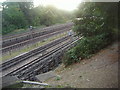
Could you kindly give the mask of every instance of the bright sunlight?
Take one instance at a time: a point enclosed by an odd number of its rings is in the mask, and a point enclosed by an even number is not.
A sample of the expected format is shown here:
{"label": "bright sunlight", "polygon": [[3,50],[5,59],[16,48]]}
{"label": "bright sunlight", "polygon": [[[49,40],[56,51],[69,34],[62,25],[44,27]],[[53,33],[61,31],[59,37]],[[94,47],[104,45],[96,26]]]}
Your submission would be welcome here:
{"label": "bright sunlight", "polygon": [[41,5],[45,6],[48,5],[52,5],[60,9],[71,11],[77,8],[77,6],[84,0],[34,0],[35,7],[36,6]]}
{"label": "bright sunlight", "polygon": [[[40,5],[47,6],[48,5],[52,5],[58,8],[59,9],[68,10],[66,11],[71,11],[75,10],[80,3],[84,1],[85,0],[33,0],[35,7],[36,6]],[[5,0],[1,0],[0,2],[7,1]],[[12,0],[12,2],[15,2],[17,0]],[[20,2],[20,1],[19,0],[19,2]],[[31,1],[32,1],[32,0],[31,0]]]}

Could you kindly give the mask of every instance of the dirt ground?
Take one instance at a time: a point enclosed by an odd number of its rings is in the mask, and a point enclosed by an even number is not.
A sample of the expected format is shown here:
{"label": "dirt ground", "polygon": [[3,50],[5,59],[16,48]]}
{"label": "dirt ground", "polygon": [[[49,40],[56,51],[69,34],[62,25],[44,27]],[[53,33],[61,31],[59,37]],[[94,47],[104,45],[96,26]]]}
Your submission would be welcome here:
{"label": "dirt ground", "polygon": [[60,76],[52,78],[51,78],[45,81],[47,83],[51,85],[60,85],[64,87],[82,88],[118,88],[118,44],[116,41],[115,43],[102,50],[96,54],[91,58],[89,59],[83,60],[79,63],[74,64],[69,66],[70,67],[64,68],[64,65],[60,65],[54,72],[58,75]]}

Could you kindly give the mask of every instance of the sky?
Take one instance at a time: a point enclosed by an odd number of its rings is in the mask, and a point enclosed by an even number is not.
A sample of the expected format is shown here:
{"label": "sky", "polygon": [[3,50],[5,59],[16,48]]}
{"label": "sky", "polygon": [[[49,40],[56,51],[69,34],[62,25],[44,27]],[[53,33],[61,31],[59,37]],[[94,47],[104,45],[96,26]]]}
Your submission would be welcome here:
{"label": "sky", "polygon": [[40,4],[45,6],[48,5],[52,5],[60,9],[67,10],[67,11],[71,11],[77,8],[78,6],[82,1],[83,0],[34,0],[35,7],[36,6]]}
{"label": "sky", "polygon": [[[77,8],[80,3],[84,1],[100,1],[105,2],[106,1],[107,2],[112,1],[116,2],[114,1],[120,1],[118,0],[33,0],[34,2],[35,7],[36,6],[41,5],[45,6],[48,5],[52,5],[59,9],[67,10],[68,11],[72,11]],[[15,1],[13,2],[18,1],[20,2],[21,1],[23,2],[24,0],[7,0],[10,1]],[[6,1],[4,0],[0,0],[0,2]],[[28,0],[26,1],[30,1],[32,0]]]}
{"label": "sky", "polygon": [[[48,5],[52,5],[59,9],[68,10],[66,11],[71,11],[77,8],[77,7],[80,3],[82,0],[34,0],[34,5],[36,6],[41,5],[45,6]],[[0,2],[7,1],[5,0],[0,0]],[[12,1],[17,1],[15,0],[9,0]],[[22,0],[18,0],[20,1]]]}

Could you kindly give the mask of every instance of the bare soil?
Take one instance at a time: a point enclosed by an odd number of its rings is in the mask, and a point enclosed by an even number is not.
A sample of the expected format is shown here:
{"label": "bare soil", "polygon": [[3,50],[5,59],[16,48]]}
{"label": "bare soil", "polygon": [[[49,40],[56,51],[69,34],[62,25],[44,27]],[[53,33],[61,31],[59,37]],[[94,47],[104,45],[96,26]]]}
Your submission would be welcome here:
{"label": "bare soil", "polygon": [[58,67],[54,72],[58,75],[59,75],[59,79],[58,77],[51,78],[45,81],[45,83],[47,83],[51,85],[60,85],[64,87],[82,88],[118,88],[118,54],[118,42],[116,42],[106,48],[100,51],[92,57],[89,59],[85,59],[80,62],[81,63],[76,63],[65,68],[63,64]]}

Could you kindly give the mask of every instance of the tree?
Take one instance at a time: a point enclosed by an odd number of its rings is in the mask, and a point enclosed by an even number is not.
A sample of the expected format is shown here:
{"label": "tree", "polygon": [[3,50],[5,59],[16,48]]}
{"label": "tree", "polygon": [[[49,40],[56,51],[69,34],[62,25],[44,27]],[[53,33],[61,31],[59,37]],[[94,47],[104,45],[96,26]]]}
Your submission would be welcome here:
{"label": "tree", "polygon": [[18,2],[19,7],[21,11],[22,11],[24,15],[27,20],[27,22],[30,26],[31,25],[33,24],[32,19],[33,21],[32,16],[31,9],[32,9],[34,5],[33,6],[33,2]]}
{"label": "tree", "polygon": [[78,41],[77,46],[74,47],[67,52],[64,57],[63,62],[65,65],[66,66],[76,62],[80,62],[80,60],[85,58],[89,58],[94,54],[100,50],[104,48],[112,42],[116,40],[117,39],[113,37],[117,35],[115,32],[117,32],[118,28],[117,29],[118,23],[117,19],[118,12],[117,14],[118,8],[118,3],[110,3],[90,2],[85,2],[80,4],[77,11],[75,11],[76,17],[76,19],[74,21],[74,30],[77,34],[79,37],[79,35],[84,37]]}
{"label": "tree", "polygon": [[118,4],[116,3],[103,3],[97,2],[99,3],[95,2],[97,3],[93,2],[92,3],[90,2],[83,2],[85,3],[81,3],[78,9],[78,13],[77,11],[76,16],[78,18],[80,18],[80,20],[76,20],[74,21],[75,23],[75,29],[74,29],[78,34],[82,34],[84,36],[91,36],[98,35],[103,33],[107,33],[111,34],[113,33],[113,29],[117,29],[117,10],[118,6],[117,8]]}
{"label": "tree", "polygon": [[68,12],[61,10],[58,9],[53,6],[45,6],[47,7],[42,6],[34,7],[33,2],[4,2],[2,3],[3,9],[2,13],[3,17],[2,21],[3,25],[3,31],[2,29],[3,34],[6,34],[15,30],[16,29],[25,28],[31,25],[34,26],[39,26],[43,25],[48,26],[58,23],[62,23],[67,21],[68,20],[73,16]]}
{"label": "tree", "polygon": [[3,31],[2,29],[3,34],[9,33],[10,32],[18,28],[24,28],[26,25],[26,20],[25,20],[23,12],[21,11],[18,4],[16,3],[8,2],[4,2],[6,3],[3,3],[4,8],[2,12],[2,16],[3,20],[2,18],[2,23]]}

